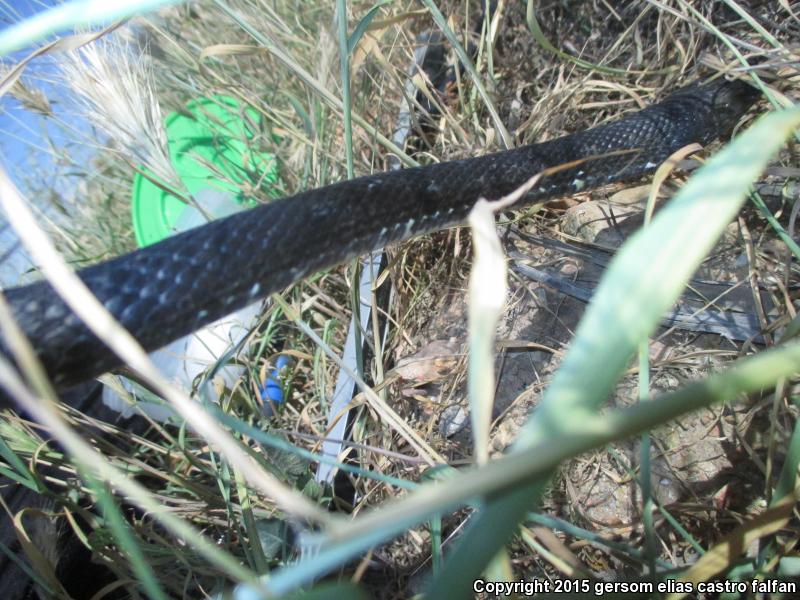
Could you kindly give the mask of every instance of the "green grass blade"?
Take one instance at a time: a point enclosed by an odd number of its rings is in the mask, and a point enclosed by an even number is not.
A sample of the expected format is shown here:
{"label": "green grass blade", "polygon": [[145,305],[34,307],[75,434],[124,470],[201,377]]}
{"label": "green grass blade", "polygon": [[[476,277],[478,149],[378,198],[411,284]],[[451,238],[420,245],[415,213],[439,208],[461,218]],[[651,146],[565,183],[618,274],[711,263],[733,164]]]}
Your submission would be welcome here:
{"label": "green grass blade", "polygon": [[118,547],[131,563],[131,567],[142,587],[149,597],[155,600],[167,600],[167,596],[159,584],[156,576],[148,563],[140,546],[132,532],[130,525],[123,515],[113,496],[101,481],[87,474],[91,471],[85,467],[81,469],[88,485],[94,490],[106,521],[117,542]]}
{"label": "green grass blade", "polygon": [[[642,505],[642,515],[645,537],[645,545],[647,554],[649,570],[653,576],[656,572],[656,562],[657,552],[655,527],[653,517],[653,509],[654,503],[652,495],[651,476],[651,439],[649,432],[642,435],[640,443],[640,472],[638,480],[641,489]],[[640,343],[639,352],[639,402],[646,402],[650,401],[650,377],[649,340],[645,339]]]}
{"label": "green grass blade", "polygon": [[0,468],[0,474],[21,484],[34,491],[42,491],[34,475],[26,465],[8,445],[4,439],[0,436],[0,455],[6,462],[10,469]]}
{"label": "green grass blade", "polygon": [[[589,541],[594,544],[603,546],[643,562],[646,560],[645,554],[633,547],[629,544],[607,539],[601,535],[575,525],[563,519],[544,514],[536,513],[529,513],[525,519],[553,530],[560,531],[578,539]],[[668,570],[674,567],[668,562],[663,560],[659,560],[658,565],[661,570]]]}
{"label": "green grass blade", "polygon": [[800,463],[800,421],[796,421],[791,439],[788,446],[784,463],[776,486],[773,493],[772,498],[773,503],[778,500],[784,497],[795,490],[797,481],[797,470]]}
{"label": "green grass blade", "polygon": [[352,104],[350,82],[350,54],[347,30],[347,5],[346,0],[336,0],[336,14],[339,49],[341,80],[343,93],[342,104],[344,131],[345,150],[348,180],[354,178],[352,127]]}
{"label": "green grass blade", "polygon": [[[244,475],[236,467],[232,467],[234,472],[233,474],[239,503],[242,513],[242,527],[247,537],[247,542],[241,543],[252,564],[252,568],[259,574],[267,574],[269,565],[263,549],[261,537],[253,511],[253,505],[250,491],[247,487]],[[226,504],[230,507],[231,503],[226,500]]]}
{"label": "green grass blade", "polygon": [[310,462],[328,464],[348,473],[352,473],[360,477],[365,477],[403,489],[416,489],[419,484],[355,466],[318,453],[314,453],[303,448],[298,447],[279,437],[268,433],[235,417],[224,412],[220,409],[212,406],[208,409],[222,424],[241,434],[251,438],[263,445],[282,451],[294,454]]}
{"label": "green grass blade", "polygon": [[[536,5],[535,0],[527,0],[526,13],[526,19],[529,30],[535,41],[545,50],[565,60],[573,63],[582,68],[612,76],[623,77],[628,77],[633,73],[638,72],[627,69],[622,69],[596,64],[572,55],[559,49],[551,43],[542,30],[536,18]],[[647,72],[648,74],[663,73],[667,73],[676,70],[675,67]]]}
{"label": "green grass blade", "polygon": [[[698,23],[719,39],[720,42],[726,46],[731,53],[744,67],[749,69],[749,76],[752,81],[774,108],[779,109],[784,107],[782,103],[775,96],[769,86],[767,86],[761,78],[757,70],[752,69],[747,59],[736,44],[708,18],[691,3],[684,0],[678,0],[678,2],[685,11],[697,20]],[[795,139],[800,140],[800,133],[795,133]]]}
{"label": "green grass blade", "polygon": [[781,43],[744,9],[733,0],[722,0],[726,5],[734,11],[747,23],[754,29],[754,31],[775,48],[781,48]]}
{"label": "green grass blade", "polygon": [[706,551],[689,531],[684,528],[677,519],[670,514],[663,506],[659,506],[659,512],[671,526],[681,537],[685,541],[692,546],[692,547],[699,556],[702,556]]}
{"label": "green grass blade", "polygon": [[537,411],[510,455],[477,470],[449,478],[441,487],[425,485],[402,501],[392,503],[331,531],[322,552],[312,560],[288,569],[272,578],[269,586],[278,593],[288,591],[415,524],[473,499],[514,489],[491,504],[477,516],[429,592],[457,597],[469,594],[469,584],[509,538],[544,489],[553,469],[563,460],[597,446],[638,433],[699,407],[773,385],[779,378],[796,372],[800,359],[799,345],[786,345],[742,361],[727,371],[648,403],[600,417],[595,413],[627,366],[639,343],[655,330],[662,315],[676,299],[691,274],[738,211],[753,180],[800,121],[800,109],[768,114],[710,161],[657,216],[649,227],[632,238],[613,260],[577,332],[570,349]]}
{"label": "green grass blade", "polygon": [[[544,487],[551,472],[564,460],[608,443],[631,437],[689,412],[772,386],[778,379],[796,374],[800,363],[800,342],[772,349],[742,360],[725,372],[659,397],[647,404],[614,411],[604,417],[578,423],[570,434],[561,436],[556,443],[549,439],[530,448],[493,461],[489,465],[447,477],[440,483],[424,485],[404,499],[389,503],[353,520],[342,520],[318,540],[323,549],[312,558],[273,574],[267,586],[273,593],[283,594],[308,583],[373,546],[383,542],[436,515],[467,504],[481,497],[500,497],[475,518],[482,521],[488,514],[497,517],[495,521],[488,519],[489,527],[479,528],[482,538],[474,536],[472,526],[464,535],[456,552],[464,552],[469,560],[482,554],[486,556],[483,566],[497,553],[475,544],[480,540],[502,539],[500,528],[510,529],[504,540],[515,530],[525,513],[509,525],[504,512],[535,504],[536,496]],[[453,588],[442,587],[449,597],[458,597],[453,591],[473,579],[466,574],[460,577],[451,560],[444,568],[452,574]]]}
{"label": "green grass blade", "polygon": [[372,7],[361,19],[356,26],[353,31],[347,39],[347,47],[348,53],[352,53],[356,47],[381,7],[391,2],[391,0],[383,0]]}
{"label": "green grass blade", "polygon": [[772,213],[758,193],[754,191],[751,195],[751,200],[775,231],[780,238],[787,246],[791,251],[797,260],[800,260],[800,247],[789,234]]}
{"label": "green grass blade", "polygon": [[41,587],[46,593],[54,595],[54,591],[44,579],[35,570],[31,568],[23,557],[25,553],[20,553],[18,549],[15,553],[0,541],[0,554],[4,555],[9,561],[15,565],[28,577],[30,581]]}
{"label": "green grass blade", "polygon": [[792,109],[766,115],[724,149],[693,177],[674,199],[654,219],[650,226],[634,235],[614,258],[577,330],[573,343],[534,417],[525,427],[517,444],[517,450],[569,428],[577,419],[596,418],[595,411],[609,395],[642,340],[655,331],[663,314],[677,299],[691,275],[711,249],[723,230],[739,211],[752,182],[765,167],[767,162],[800,123],[800,109]]}
{"label": "green grass blade", "polygon": [[[246,19],[223,0],[214,0],[215,4],[232,19],[243,30],[280,62],[292,73],[305,83],[324,103],[338,112],[343,110],[342,102],[313,76],[296,62],[293,58],[266,36],[251,25]],[[400,161],[411,167],[418,166],[417,162],[412,159],[400,148],[380,132],[363,117],[356,113],[352,113],[352,120],[389,151],[397,155]]]}
{"label": "green grass blade", "polygon": [[4,56],[44,39],[50,35],[63,30],[105,24],[114,20],[127,18],[137,13],[155,9],[161,6],[177,3],[177,0],[118,0],[111,2],[104,0],[81,0],[62,4],[41,12],[6,29],[0,36],[0,56]]}
{"label": "green grass blade", "polygon": [[[531,421],[523,428],[514,451],[560,443],[584,423],[596,422],[601,426],[608,419],[600,419],[596,411],[609,395],[638,347],[656,328],[662,315],[676,300],[689,278],[742,205],[751,183],[800,122],[800,110],[794,109],[767,115],[740,136],[697,173],[668,206],[660,212],[649,227],[633,236],[612,261],[577,331],[569,351]],[[543,487],[541,480],[495,502],[476,518],[430,591],[432,596],[457,589],[461,596],[469,593],[466,582],[474,579],[513,533],[526,512],[533,508]],[[646,410],[656,411],[656,407],[646,406]]]}
{"label": "green grass blade", "polygon": [[445,35],[452,46],[462,64],[469,74],[475,87],[489,112],[498,135],[507,149],[513,147],[513,139],[503,123],[493,102],[481,80],[480,76],[463,46],[443,15],[433,0],[421,0],[422,4],[429,10],[436,24]]}

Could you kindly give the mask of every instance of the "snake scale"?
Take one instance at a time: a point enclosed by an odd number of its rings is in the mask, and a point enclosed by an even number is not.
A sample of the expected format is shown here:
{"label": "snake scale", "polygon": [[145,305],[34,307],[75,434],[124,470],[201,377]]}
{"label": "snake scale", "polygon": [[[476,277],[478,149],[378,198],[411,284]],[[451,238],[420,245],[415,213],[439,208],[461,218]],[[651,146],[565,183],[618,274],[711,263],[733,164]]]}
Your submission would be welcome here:
{"label": "snake scale", "polygon": [[[524,201],[540,201],[616,181],[636,178],[652,171],[673,152],[691,142],[705,144],[727,133],[757,96],[745,83],[720,81],[707,84],[694,84],[677,91],[662,101],[612,122],[550,141],[478,157],[371,175],[310,190],[201,226],[148,247],[81,270],[78,275],[107,308],[150,352],[308,275],[385,245],[463,222],[478,197],[500,198],[545,168],[613,152],[630,151],[587,161],[541,180]],[[56,386],[66,388],[117,367],[121,362],[88,330],[45,280],[5,291],[10,307]],[[11,356],[3,341],[0,351]]]}

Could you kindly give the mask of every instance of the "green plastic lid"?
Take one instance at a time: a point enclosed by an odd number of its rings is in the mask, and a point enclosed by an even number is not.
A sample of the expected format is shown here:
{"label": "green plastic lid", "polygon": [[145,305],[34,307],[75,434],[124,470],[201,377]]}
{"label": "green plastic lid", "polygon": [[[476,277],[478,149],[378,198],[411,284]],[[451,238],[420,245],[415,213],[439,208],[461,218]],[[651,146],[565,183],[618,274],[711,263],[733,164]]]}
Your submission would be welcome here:
{"label": "green plastic lid", "polygon": [[[202,190],[212,189],[229,195],[240,204],[247,204],[257,188],[274,191],[278,182],[277,162],[271,153],[257,151],[255,139],[258,135],[258,113],[251,108],[242,109],[232,97],[215,96],[191,101],[184,112],[170,114],[165,121],[170,160],[189,193],[196,198]],[[137,242],[140,247],[155,243],[174,233],[176,224],[187,207],[185,203],[154,183],[147,177],[137,173],[134,179],[132,198],[133,225]]]}

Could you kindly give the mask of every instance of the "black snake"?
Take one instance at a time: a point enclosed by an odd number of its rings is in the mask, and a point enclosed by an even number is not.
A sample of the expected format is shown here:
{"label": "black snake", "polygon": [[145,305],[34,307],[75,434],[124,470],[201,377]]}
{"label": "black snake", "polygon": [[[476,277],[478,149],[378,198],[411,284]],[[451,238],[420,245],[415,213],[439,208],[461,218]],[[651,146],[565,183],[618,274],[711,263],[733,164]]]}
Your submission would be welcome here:
{"label": "black snake", "polygon": [[[557,139],[480,157],[391,172],[379,173],[307,191],[182,233],[157,244],[81,270],[78,275],[122,325],[149,351],[160,347],[308,275],[379,247],[462,222],[478,197],[497,198],[508,193],[545,168],[589,157],[630,150],[584,163],[541,180],[540,184],[526,197],[527,201],[543,200],[619,180],[636,178],[653,170],[675,150],[694,142],[705,144],[726,133],[756,98],[754,90],[742,82],[719,81],[704,85],[695,84],[675,92],[660,102],[613,122]],[[62,388],[91,378],[118,366],[121,362],[83,324],[45,280],[4,292],[13,312],[53,381]],[[0,348],[8,358],[8,348]]]}

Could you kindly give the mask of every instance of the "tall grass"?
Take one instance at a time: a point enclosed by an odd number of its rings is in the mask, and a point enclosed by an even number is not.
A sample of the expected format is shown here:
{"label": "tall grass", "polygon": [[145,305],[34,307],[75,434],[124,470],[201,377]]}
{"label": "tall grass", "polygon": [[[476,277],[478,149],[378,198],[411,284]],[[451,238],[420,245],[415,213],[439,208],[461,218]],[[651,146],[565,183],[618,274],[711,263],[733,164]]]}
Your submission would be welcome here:
{"label": "tall grass", "polygon": [[[507,296],[499,265],[472,281],[470,383],[473,442],[467,449],[437,433],[437,411],[396,383],[389,357],[409,352],[444,303],[442,290],[463,285],[465,241],[455,230],[390,250],[389,276],[399,294],[385,316],[393,332],[379,367],[365,364],[353,404],[355,419],[346,462],[338,462],[356,491],[352,515],[326,511],[333,490],[315,484],[311,475],[326,435],[327,405],[350,312],[351,272],[337,269],[317,275],[270,299],[246,351],[232,350],[229,359],[245,366],[245,374],[215,407],[204,405],[201,383],[190,395],[172,388],[132,341],[86,296],[21,203],[21,194],[5,174],[0,181],[3,205],[54,284],[112,346],[180,416],[179,425],[148,422],[141,433],[92,419],[62,406],[0,301],[0,323],[22,373],[0,362],[0,382],[40,425],[8,411],[0,423],[0,472],[16,485],[27,486],[56,501],[62,515],[84,514],[94,501],[101,509],[85,542],[116,575],[125,594],[155,597],[266,597],[305,591],[321,598],[355,594],[360,580],[373,595],[392,595],[402,584],[406,565],[434,566],[424,585],[426,597],[468,597],[475,578],[606,577],[560,539],[535,535],[535,526],[558,527],[572,539],[632,558],[640,570],[621,572],[619,578],[675,577],[697,582],[722,575],[735,578],[733,547],[760,544],[747,572],[770,578],[792,569],[798,532],[791,518],[800,451],[794,382],[800,362],[795,305],[797,246],[784,216],[755,201],[767,220],[758,227],[757,244],[773,238],[790,250],[778,261],[750,252],[785,274],[785,302],[771,319],[786,330],[772,347],[757,351],[753,343],[735,348],[741,357],[706,375],[656,394],[648,378],[647,340],[747,199],[751,184],[770,164],[800,123],[796,107],[765,116],[709,161],[649,223],[619,250],[531,416],[504,457],[490,456],[497,323],[488,317]],[[83,106],[98,114],[102,152],[87,202],[97,225],[90,245],[64,245],[73,260],[89,260],[121,228],[103,224],[104,206],[113,206],[113,220],[128,203],[126,182],[141,166],[172,180],[158,121],[193,98],[226,93],[259,113],[259,136],[242,141],[273,153],[281,164],[281,192],[288,193],[383,169],[387,152],[408,165],[481,152],[556,135],[613,117],[670,87],[704,52],[719,51],[747,66],[757,47],[783,67],[794,52],[775,23],[728,1],[739,22],[716,21],[709,2],[632,3],[639,17],[597,4],[558,30],[560,9],[499,2],[497,16],[472,43],[461,25],[475,19],[474,2],[400,3],[218,0],[170,7],[132,21],[72,57],[64,73],[82,89]],[[605,531],[532,513],[545,505],[561,466],[592,450],[604,448],[705,407],[741,401],[746,395],[770,407],[762,508],[757,503],[720,537],[697,539],[680,508],[644,503],[647,541],[612,539]],[[391,141],[394,118],[406,98],[405,85],[416,33],[425,26],[442,30],[462,64],[452,91],[462,104],[444,103],[429,149],[413,157]],[[97,24],[163,3],[131,2],[90,14],[76,1],[0,35],[0,53],[77,24]],[[292,355],[295,365],[284,389],[288,401],[272,417],[265,415],[258,388],[280,354]],[[638,350],[641,402],[608,411],[602,407],[631,369]],[[502,266],[493,219],[484,217],[473,246]],[[512,69],[502,57],[520,40],[549,54],[515,56],[538,69]],[[761,84],[790,98],[798,89],[768,68]],[[693,566],[675,560],[668,542],[692,546],[702,556]],[[242,187],[253,201],[268,202],[274,194],[258,185],[258,172]],[[40,51],[53,53],[86,42],[80,35]],[[557,221],[557,211],[534,214],[542,229]],[[517,118],[519,98],[531,105],[531,117]],[[646,461],[636,476],[646,491],[650,476]],[[532,548],[550,564],[546,569],[532,566]],[[46,585],[48,569],[32,564],[36,576]],[[139,52],[148,59],[138,67],[126,61]],[[519,125],[511,135],[503,118],[514,117]],[[494,296],[491,312],[476,292]],[[475,464],[462,469],[464,455],[475,456]],[[466,48],[477,42],[476,65]]]}

